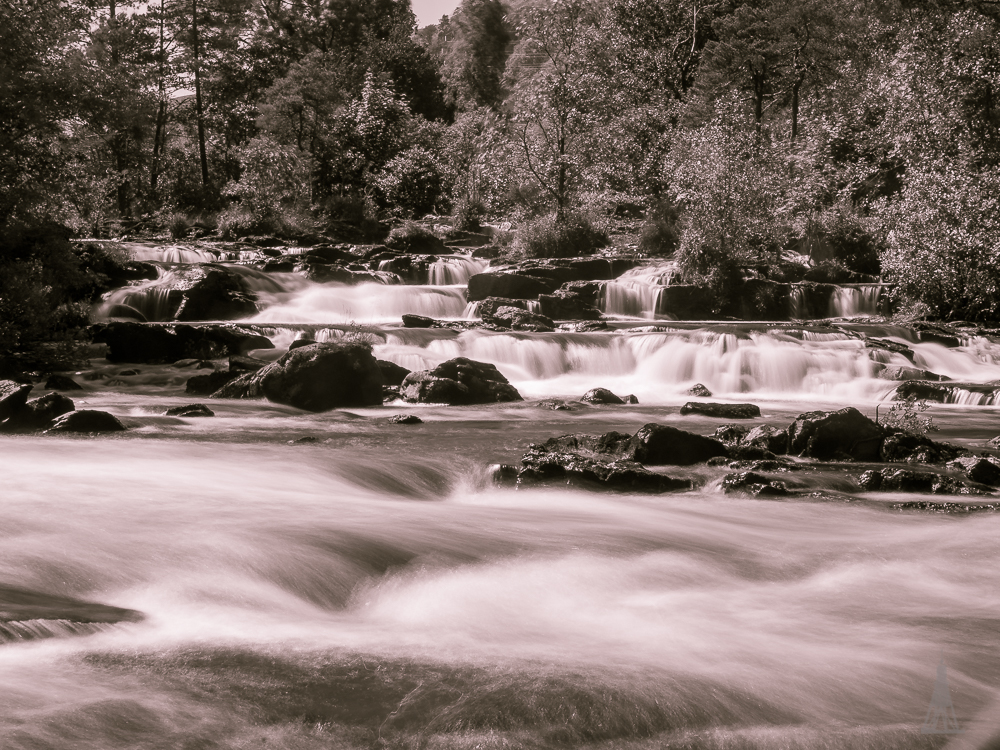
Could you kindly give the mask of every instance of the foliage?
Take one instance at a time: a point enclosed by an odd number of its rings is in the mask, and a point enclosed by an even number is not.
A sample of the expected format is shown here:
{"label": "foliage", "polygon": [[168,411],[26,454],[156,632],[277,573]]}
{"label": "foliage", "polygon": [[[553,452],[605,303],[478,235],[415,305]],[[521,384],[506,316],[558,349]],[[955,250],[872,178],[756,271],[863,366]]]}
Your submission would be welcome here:
{"label": "foliage", "polygon": [[307,156],[293,147],[282,145],[267,136],[258,136],[250,141],[239,153],[242,174],[239,180],[226,186],[225,194],[238,199],[243,207],[255,215],[266,216],[276,213],[280,206],[308,202],[310,181],[311,163]]}
{"label": "foliage", "polygon": [[419,223],[412,221],[404,221],[401,225],[393,228],[388,235],[385,244],[391,248],[410,253],[430,253],[440,250],[442,242],[435,234]]}
{"label": "foliage", "polygon": [[482,220],[485,215],[485,208],[481,202],[470,200],[463,200],[456,205],[454,213],[453,228],[459,231],[472,232],[478,232],[482,230]]}
{"label": "foliage", "polygon": [[558,258],[588,255],[607,244],[607,235],[595,227],[587,216],[577,213],[572,213],[561,216],[557,214],[550,214],[527,222],[517,229],[514,241],[514,247],[525,256],[535,258]]}
{"label": "foliage", "polygon": [[187,215],[181,212],[173,212],[166,217],[165,224],[168,231],[172,239],[177,240],[186,236],[191,228]]}
{"label": "foliage", "polygon": [[639,245],[640,250],[649,255],[656,256],[664,256],[673,254],[679,244],[681,213],[676,205],[668,200],[658,202],[654,205],[642,227]]}
{"label": "foliage", "polygon": [[446,187],[442,168],[433,155],[424,148],[414,147],[402,152],[390,160],[380,172],[373,176],[372,183],[381,195],[385,204],[393,209],[398,214],[407,218],[418,217],[434,211],[435,207],[441,202],[446,192]]}
{"label": "foliage", "polygon": [[910,397],[905,400],[894,402],[885,415],[879,420],[882,426],[892,429],[917,434],[924,434],[939,430],[934,422],[932,417],[921,416],[930,408],[926,400],[920,400]]}

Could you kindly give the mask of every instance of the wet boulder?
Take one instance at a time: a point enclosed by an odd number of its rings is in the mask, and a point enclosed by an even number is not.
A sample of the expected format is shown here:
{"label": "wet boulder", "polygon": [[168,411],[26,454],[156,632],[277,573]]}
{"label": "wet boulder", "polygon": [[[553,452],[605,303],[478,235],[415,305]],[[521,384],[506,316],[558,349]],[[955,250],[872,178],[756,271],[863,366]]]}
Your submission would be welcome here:
{"label": "wet boulder", "polygon": [[777,428],[770,425],[761,425],[750,430],[744,437],[744,445],[758,447],[775,454],[780,455],[788,452],[788,434],[787,430]]}
{"label": "wet boulder", "polygon": [[947,467],[960,471],[971,480],[976,483],[994,487],[1000,486],[1000,460],[992,456],[986,457],[967,456],[949,462]]}
{"label": "wet boulder", "polygon": [[2,423],[2,430],[10,432],[27,432],[44,430],[51,426],[57,418],[75,410],[75,405],[71,399],[61,394],[53,393],[30,401],[13,415]]}
{"label": "wet boulder", "polygon": [[105,605],[94,602],[7,585],[0,583],[0,642],[29,640],[67,632],[66,628],[46,628],[45,623],[73,623],[74,627],[67,630],[74,633],[89,633],[99,628],[89,629],[85,625],[103,625],[122,622],[139,622],[144,616],[138,611]]}
{"label": "wet boulder", "polygon": [[389,418],[388,421],[391,424],[411,425],[416,424],[422,424],[424,421],[417,416],[412,414],[397,414]]}
{"label": "wet boulder", "polygon": [[760,474],[750,471],[727,474],[723,479],[721,485],[722,491],[727,494],[744,494],[756,497],[780,497],[789,495],[787,487],[783,482],[772,480]]}
{"label": "wet boulder", "polygon": [[852,406],[833,412],[815,411],[802,414],[788,427],[789,446],[788,453],[796,455],[824,460],[878,461],[886,434],[885,430]]}
{"label": "wet boulder", "polygon": [[26,405],[29,392],[32,390],[33,386],[29,384],[23,384],[8,380],[0,380],[0,421],[3,421],[21,411]]}
{"label": "wet boulder", "polygon": [[577,434],[569,434],[551,438],[544,443],[534,447],[552,452],[569,452],[594,456],[610,456],[623,457],[628,451],[633,435],[614,431],[599,435]]}
{"label": "wet boulder", "polygon": [[900,381],[920,380],[925,381],[936,381],[938,382],[950,380],[950,378],[925,370],[912,367],[893,366],[886,367],[878,373],[878,377],[885,380]]}
{"label": "wet boulder", "polygon": [[403,314],[402,317],[403,326],[406,328],[430,328],[436,326],[436,321],[432,318],[425,316],[414,314]]}
{"label": "wet boulder", "polygon": [[693,485],[690,480],[674,478],[649,471],[636,462],[625,460],[603,461],[591,457],[570,452],[552,451],[533,445],[524,455],[517,479],[519,485],[555,483],[562,485],[568,484],[584,488],[626,492],[659,493],[689,490]]}
{"label": "wet boulder", "polygon": [[237,373],[241,374],[249,372],[255,372],[261,369],[269,363],[267,361],[248,356],[240,355],[233,355],[228,358],[229,370],[232,373]]}
{"label": "wet boulder", "polygon": [[890,355],[896,354],[904,357],[913,363],[915,356],[915,352],[909,347],[898,342],[887,339],[865,337],[864,342],[865,349],[868,351],[869,358],[876,362],[888,363],[890,359]]}
{"label": "wet boulder", "polygon": [[493,272],[487,272],[474,275],[469,279],[468,288],[468,298],[470,302],[483,300],[489,297],[498,297],[531,300],[537,299],[540,294],[549,294],[553,292],[560,286],[560,282],[542,278],[511,273]]}
{"label": "wet boulder", "polygon": [[704,462],[717,456],[728,456],[727,447],[718,440],[664,425],[650,423],[639,429],[632,438],[625,457],[647,465],[689,465]]}
{"label": "wet boulder", "polygon": [[697,383],[686,391],[687,395],[703,398],[708,398],[713,396],[712,392],[704,385],[700,383]]}
{"label": "wet boulder", "polygon": [[49,376],[45,383],[45,388],[50,390],[63,391],[83,390],[83,387],[69,376],[57,373]]}
{"label": "wet boulder", "polygon": [[212,417],[216,414],[204,404],[189,404],[168,409],[165,413],[166,416],[187,417]]}
{"label": "wet boulder", "polygon": [[619,397],[607,388],[593,388],[581,397],[581,401],[591,404],[600,405],[611,405],[638,404],[638,399],[633,395],[628,395],[624,397]]}
{"label": "wet boulder", "polygon": [[242,276],[222,267],[211,267],[206,265],[194,267],[186,271],[183,282],[174,288],[181,290],[181,299],[179,307],[173,317],[178,321],[233,320],[249,317],[257,313],[256,296]]}
{"label": "wet boulder", "polygon": [[952,388],[921,380],[905,380],[896,390],[893,400],[901,401],[923,400],[947,404]]}
{"label": "wet boulder", "polygon": [[954,460],[960,457],[969,456],[969,451],[958,446],[934,441],[921,434],[909,432],[895,432],[887,436],[881,445],[880,456],[882,461],[892,463],[915,463],[936,464]]}
{"label": "wet boulder", "polygon": [[872,470],[864,472],[859,479],[859,484],[864,491],[875,492],[891,492],[976,495],[984,494],[983,490],[953,477],[933,472],[915,471],[907,469],[886,468],[879,470]]}
{"label": "wet boulder", "polygon": [[522,397],[494,365],[461,358],[456,358],[445,362],[430,370],[410,372],[400,386],[401,398],[413,403],[435,403],[453,405],[465,405],[522,401]]}
{"label": "wet boulder", "polygon": [[123,431],[127,429],[118,418],[104,411],[92,410],[79,410],[69,412],[56,419],[46,433],[102,433]]}
{"label": "wet boulder", "polygon": [[712,292],[703,286],[688,284],[672,284],[662,289],[657,306],[657,312],[669,315],[678,320],[694,320],[709,319],[713,317],[713,309],[716,301]]}
{"label": "wet boulder", "polygon": [[601,316],[601,311],[597,308],[600,296],[600,285],[591,281],[571,281],[564,284],[551,294],[540,294],[538,298],[541,313],[551,318],[562,320],[598,320]]}
{"label": "wet boulder", "polygon": [[734,304],[737,308],[741,318],[748,320],[789,320],[791,304],[790,305],[791,285],[770,280],[750,278],[744,281],[738,293],[738,299]]}
{"label": "wet boulder", "polygon": [[749,419],[760,417],[761,413],[758,406],[751,404],[730,404],[695,402],[689,402],[681,407],[680,414],[685,415],[694,414],[714,418],[737,419]]}
{"label": "wet boulder", "polygon": [[401,385],[406,376],[410,374],[410,370],[402,366],[392,362],[384,360],[376,360],[383,377],[383,381],[384,385],[397,386]]}
{"label": "wet boulder", "polygon": [[218,370],[206,374],[193,376],[186,383],[185,389],[186,393],[197,396],[210,396],[228,383],[245,374],[239,371],[225,370]]}
{"label": "wet boulder", "polygon": [[243,375],[227,384],[214,394],[212,398],[265,398],[273,402],[313,412],[321,412],[337,408],[381,405],[383,377],[376,360],[368,347],[357,344],[322,343],[302,347],[291,351],[256,372]]}
{"label": "wet boulder", "polygon": [[551,332],[555,331],[553,321],[545,316],[527,311],[514,306],[502,306],[490,315],[483,315],[484,322],[513,330],[535,332]]}
{"label": "wet boulder", "polygon": [[505,307],[512,307],[527,311],[528,309],[528,304],[525,300],[517,299],[494,297],[489,297],[478,302],[476,308],[477,312],[483,320],[488,320],[493,317],[500,308]]}

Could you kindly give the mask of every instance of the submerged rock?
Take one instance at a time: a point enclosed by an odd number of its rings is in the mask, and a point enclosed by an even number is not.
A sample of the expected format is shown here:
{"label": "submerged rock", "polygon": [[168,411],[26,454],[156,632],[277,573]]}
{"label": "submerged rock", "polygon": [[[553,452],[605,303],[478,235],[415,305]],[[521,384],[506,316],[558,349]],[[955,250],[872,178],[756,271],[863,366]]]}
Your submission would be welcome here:
{"label": "submerged rock", "polygon": [[936,442],[923,435],[907,432],[897,432],[887,436],[881,445],[880,456],[881,460],[890,463],[899,462],[935,464],[953,460],[962,456],[969,456],[969,451],[961,447],[945,443]]}
{"label": "submerged rock", "polygon": [[51,390],[64,391],[83,390],[83,387],[70,377],[62,374],[54,374],[49,376],[45,383],[45,388]]}
{"label": "submerged rock", "polygon": [[197,396],[210,396],[228,383],[245,374],[239,371],[225,370],[218,370],[207,374],[194,376],[189,379],[186,384],[185,391],[189,394]]}
{"label": "submerged rock", "polygon": [[624,397],[619,397],[611,391],[605,388],[593,388],[581,397],[581,401],[592,404],[603,405],[619,405],[628,404],[633,405],[638,404],[638,399],[633,395],[628,395]]}
{"label": "submerged rock", "polygon": [[539,446],[532,446],[522,459],[522,466],[517,476],[519,485],[554,482],[593,488],[631,492],[658,493],[687,490],[693,487],[691,480],[673,478],[649,471],[636,462],[626,460],[602,461],[576,453],[551,451]]}
{"label": "submerged rock", "polygon": [[319,412],[342,407],[373,406],[382,404],[382,373],[369,348],[358,344],[323,343],[306,346],[288,352],[279,359],[256,372],[243,375],[227,384],[214,394],[213,398],[266,398],[271,401],[314,412]]}
{"label": "submerged rock", "polygon": [[215,416],[213,411],[203,404],[192,404],[170,408],[165,413],[166,416],[188,417],[211,417]]}
{"label": "submerged rock", "polygon": [[434,319],[425,316],[413,314],[402,314],[402,321],[405,328],[429,328],[434,326],[436,322]]}
{"label": "submerged rock", "polygon": [[435,403],[453,405],[465,405],[510,402],[523,400],[520,395],[494,365],[475,361],[462,357],[444,362],[431,370],[412,372],[404,379],[400,388],[401,398],[414,403]]}
{"label": "submerged rock", "polygon": [[898,401],[922,400],[946,403],[951,393],[951,388],[922,380],[905,380],[896,390],[893,400]]}
{"label": "submerged rock", "polygon": [[994,457],[982,457],[968,456],[951,461],[948,466],[965,474],[973,482],[994,487],[1000,486],[1000,460]]}
{"label": "submerged rock", "polygon": [[501,306],[491,314],[481,312],[484,322],[518,331],[543,332],[551,332],[555,331],[553,321],[548,317],[512,306]]}
{"label": "submerged rock", "polygon": [[787,496],[789,493],[785,484],[779,481],[771,480],[764,476],[751,471],[727,474],[723,479],[721,486],[723,492],[727,494],[735,493],[746,494],[756,497],[772,497]]}
{"label": "submerged rock", "polygon": [[123,431],[127,429],[118,418],[104,411],[92,410],[80,410],[67,413],[56,419],[46,433],[94,433]]}
{"label": "submerged rock", "polygon": [[944,494],[979,495],[986,494],[981,490],[959,479],[938,473],[905,469],[887,468],[879,470],[864,471],[859,480],[862,490],[869,491]]}
{"label": "submerged rock", "polygon": [[814,411],[802,414],[788,427],[789,445],[788,450],[791,454],[825,460],[834,460],[879,461],[882,444],[886,436],[885,430],[852,406],[833,412]]}
{"label": "submerged rock", "polygon": [[401,424],[405,425],[418,424],[422,424],[424,421],[417,416],[412,414],[398,414],[393,416],[388,419],[389,424]]}
{"label": "submerged rock", "polygon": [[715,418],[747,419],[758,418],[761,414],[759,406],[751,404],[729,404],[694,402],[687,402],[680,410],[681,415],[695,414]]}

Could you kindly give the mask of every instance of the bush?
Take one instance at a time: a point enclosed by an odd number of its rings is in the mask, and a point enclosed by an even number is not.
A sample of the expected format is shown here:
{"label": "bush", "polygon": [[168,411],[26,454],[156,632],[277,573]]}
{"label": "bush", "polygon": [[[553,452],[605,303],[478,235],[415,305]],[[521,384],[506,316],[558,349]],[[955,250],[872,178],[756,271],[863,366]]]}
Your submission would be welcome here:
{"label": "bush", "polygon": [[169,232],[172,239],[177,240],[185,237],[191,228],[191,224],[185,214],[178,212],[167,215],[165,223],[166,227]]}
{"label": "bush", "polygon": [[406,150],[389,161],[381,171],[371,179],[387,207],[398,215],[409,218],[417,217],[433,212],[444,195],[444,180],[441,166],[430,152],[422,148],[416,147]]}
{"label": "bush", "polygon": [[681,214],[679,209],[673,201],[662,201],[655,205],[643,226],[639,243],[639,249],[648,255],[657,256],[664,256],[672,254],[678,246],[680,235],[679,223]]}
{"label": "bush", "polygon": [[384,243],[392,249],[410,253],[430,253],[441,252],[445,249],[442,240],[424,226],[413,221],[406,221],[401,225],[392,229]]}
{"label": "bush", "polygon": [[461,200],[457,206],[454,215],[454,219],[453,226],[456,230],[468,232],[479,232],[483,229],[481,221],[485,214],[485,208],[481,202],[474,200]]}
{"label": "bush", "polygon": [[567,214],[560,222],[555,213],[524,223],[515,233],[514,247],[528,257],[537,258],[560,258],[587,255],[607,245],[608,238],[606,234],[593,226],[590,220],[583,214]]}
{"label": "bush", "polygon": [[313,232],[315,228],[312,221],[303,215],[291,209],[277,209],[265,212],[253,212],[240,205],[236,205],[224,210],[218,217],[217,232],[225,239],[236,239],[240,237],[262,235],[289,238],[295,238]]}

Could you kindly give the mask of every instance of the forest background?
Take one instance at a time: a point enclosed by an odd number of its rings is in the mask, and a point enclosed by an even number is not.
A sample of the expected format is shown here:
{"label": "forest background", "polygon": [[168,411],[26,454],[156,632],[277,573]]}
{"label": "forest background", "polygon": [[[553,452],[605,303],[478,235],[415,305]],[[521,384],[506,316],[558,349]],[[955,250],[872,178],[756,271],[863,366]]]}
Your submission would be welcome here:
{"label": "forest background", "polygon": [[451,216],[455,230],[478,230],[485,222],[514,222],[510,252],[533,257],[583,254],[602,244],[604,221],[615,215],[643,216],[641,253],[675,257],[684,281],[708,285],[723,299],[742,270],[821,243],[849,271],[882,276],[908,316],[993,323],[1000,315],[1000,0],[463,0],[453,15],[418,30],[409,0],[157,0],[131,7],[108,0],[0,0],[5,20],[0,38],[0,354],[78,327],[112,257],[92,257],[69,239],[167,230],[176,239],[211,230],[226,238],[265,234],[306,242],[434,213]]}

